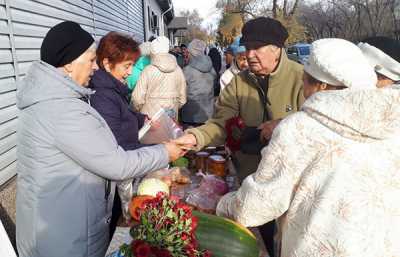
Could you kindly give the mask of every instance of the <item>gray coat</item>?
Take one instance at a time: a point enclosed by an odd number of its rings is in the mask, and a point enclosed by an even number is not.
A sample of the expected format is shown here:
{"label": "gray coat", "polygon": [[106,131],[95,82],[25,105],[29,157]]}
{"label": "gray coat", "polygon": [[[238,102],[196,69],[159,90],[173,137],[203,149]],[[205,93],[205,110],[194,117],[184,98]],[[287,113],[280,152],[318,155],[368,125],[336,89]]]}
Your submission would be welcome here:
{"label": "gray coat", "polygon": [[212,116],[214,108],[214,79],[216,78],[216,74],[213,68],[210,57],[203,55],[194,57],[192,56],[190,60],[189,65],[185,67],[183,71],[184,73],[187,85],[187,102],[182,109],[182,121],[190,123],[203,123],[209,119]]}
{"label": "gray coat", "polygon": [[168,154],[164,146],[153,146],[134,151],[124,151],[118,144],[107,124],[97,111],[84,101],[93,91],[79,86],[52,66],[42,62],[36,62],[32,66],[23,82],[19,85],[17,95],[17,104],[20,111],[18,133],[17,226],[17,246],[20,257],[104,257],[108,245],[109,235],[108,229],[113,201],[114,185],[111,186],[111,192],[106,199],[106,180],[122,180],[142,175],[147,172],[165,167],[168,163]]}

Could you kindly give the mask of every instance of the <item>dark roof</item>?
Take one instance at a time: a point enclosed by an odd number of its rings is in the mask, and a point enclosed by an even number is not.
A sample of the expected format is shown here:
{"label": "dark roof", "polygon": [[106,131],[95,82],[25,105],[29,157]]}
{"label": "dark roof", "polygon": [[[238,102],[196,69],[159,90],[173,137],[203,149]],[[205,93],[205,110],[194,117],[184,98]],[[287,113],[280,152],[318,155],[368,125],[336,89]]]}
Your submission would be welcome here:
{"label": "dark roof", "polygon": [[185,37],[187,32],[186,28],[185,30],[177,30],[174,34],[175,37]]}
{"label": "dark roof", "polygon": [[[171,0],[156,0],[161,9],[162,12],[164,12],[168,10],[172,5],[172,4]],[[174,17],[174,9],[173,9],[166,13],[164,17],[165,17],[167,25]]]}
{"label": "dark roof", "polygon": [[168,29],[187,29],[188,25],[188,21],[187,17],[174,17],[174,18],[168,25]]}

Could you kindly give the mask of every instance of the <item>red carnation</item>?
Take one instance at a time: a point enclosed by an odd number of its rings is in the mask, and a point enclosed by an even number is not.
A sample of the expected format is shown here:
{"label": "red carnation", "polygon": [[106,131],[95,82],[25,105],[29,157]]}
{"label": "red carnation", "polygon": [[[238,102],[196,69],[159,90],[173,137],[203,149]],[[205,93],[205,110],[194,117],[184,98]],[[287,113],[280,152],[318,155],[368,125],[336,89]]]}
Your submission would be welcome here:
{"label": "red carnation", "polygon": [[198,247],[198,243],[194,236],[192,236],[191,245],[194,247],[192,248],[197,248]]}
{"label": "red carnation", "polygon": [[133,242],[132,240],[131,247],[132,251],[136,251],[135,250],[139,245],[144,243],[144,241],[142,240],[134,240]]}
{"label": "red carnation", "polygon": [[181,209],[183,209],[185,205],[185,204],[181,202],[177,202],[177,203],[173,208],[175,211]]}
{"label": "red carnation", "polygon": [[154,199],[150,199],[145,201],[146,205],[146,207],[154,208],[157,207],[159,200],[156,198],[152,198]]}
{"label": "red carnation", "polygon": [[141,240],[135,240],[132,245],[132,250],[133,252],[135,257],[146,257],[150,256],[151,250],[150,246],[145,242]]}
{"label": "red carnation", "polygon": [[154,246],[151,246],[151,253],[155,255],[156,255],[160,249]]}
{"label": "red carnation", "polygon": [[165,198],[166,195],[165,192],[161,192],[161,191],[156,194],[156,199],[159,200]]}
{"label": "red carnation", "polygon": [[185,250],[188,257],[195,257],[195,249],[192,244],[189,244],[185,246]]}
{"label": "red carnation", "polygon": [[190,214],[190,216],[192,212],[192,208],[191,207],[187,205],[183,205],[181,208],[185,211],[186,214]]}
{"label": "red carnation", "polygon": [[187,240],[189,237],[190,236],[186,233],[182,233],[181,238],[183,241]]}

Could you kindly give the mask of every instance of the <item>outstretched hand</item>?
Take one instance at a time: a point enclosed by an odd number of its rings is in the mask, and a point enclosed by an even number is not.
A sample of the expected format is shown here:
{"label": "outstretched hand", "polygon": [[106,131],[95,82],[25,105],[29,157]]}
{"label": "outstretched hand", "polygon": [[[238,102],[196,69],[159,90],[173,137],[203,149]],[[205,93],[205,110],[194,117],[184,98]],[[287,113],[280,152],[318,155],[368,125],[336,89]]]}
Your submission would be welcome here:
{"label": "outstretched hand", "polygon": [[266,142],[271,139],[273,132],[273,131],[278,125],[282,119],[276,119],[278,120],[273,120],[263,123],[257,128],[261,130],[260,136],[260,140],[263,142]]}
{"label": "outstretched hand", "polygon": [[174,161],[185,155],[187,151],[186,151],[179,146],[179,145],[175,143],[170,141],[165,143],[164,144],[168,152],[170,162]]}
{"label": "outstretched hand", "polygon": [[174,140],[172,140],[172,142],[178,145],[182,148],[187,150],[191,150],[192,149],[197,145],[197,141],[195,136],[192,134],[185,134],[185,135]]}

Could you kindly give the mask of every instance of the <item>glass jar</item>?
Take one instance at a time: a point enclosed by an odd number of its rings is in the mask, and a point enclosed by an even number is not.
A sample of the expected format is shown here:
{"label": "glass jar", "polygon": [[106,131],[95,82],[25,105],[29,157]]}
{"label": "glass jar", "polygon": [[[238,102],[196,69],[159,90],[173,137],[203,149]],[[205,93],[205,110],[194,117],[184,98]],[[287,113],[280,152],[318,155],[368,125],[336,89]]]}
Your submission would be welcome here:
{"label": "glass jar", "polygon": [[228,154],[226,150],[220,150],[216,152],[216,155],[220,155],[225,158],[229,157],[228,156]]}
{"label": "glass jar", "polygon": [[199,152],[197,153],[196,154],[196,169],[199,171],[206,172],[207,170],[207,160],[210,155],[208,152]]}
{"label": "glass jar", "polygon": [[226,169],[225,165],[226,161],[224,157],[220,155],[213,155],[208,158],[208,172],[220,177],[225,177],[226,175]]}

